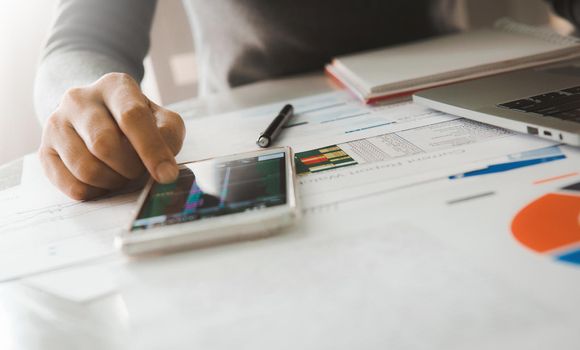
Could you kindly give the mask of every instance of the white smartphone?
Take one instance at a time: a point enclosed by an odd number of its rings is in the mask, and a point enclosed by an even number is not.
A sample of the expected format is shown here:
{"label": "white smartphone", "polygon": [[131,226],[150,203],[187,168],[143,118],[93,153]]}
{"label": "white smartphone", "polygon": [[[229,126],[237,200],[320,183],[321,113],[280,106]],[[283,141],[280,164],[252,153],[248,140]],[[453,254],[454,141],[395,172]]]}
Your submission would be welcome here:
{"label": "white smartphone", "polygon": [[125,254],[132,255],[196,248],[244,240],[260,238],[273,234],[276,230],[293,222],[299,214],[296,192],[293,156],[291,148],[285,147],[240,154],[192,162],[180,165],[178,179],[172,184],[160,184],[152,180],[146,185],[138,201],[137,209],[128,227],[117,236],[116,244]]}

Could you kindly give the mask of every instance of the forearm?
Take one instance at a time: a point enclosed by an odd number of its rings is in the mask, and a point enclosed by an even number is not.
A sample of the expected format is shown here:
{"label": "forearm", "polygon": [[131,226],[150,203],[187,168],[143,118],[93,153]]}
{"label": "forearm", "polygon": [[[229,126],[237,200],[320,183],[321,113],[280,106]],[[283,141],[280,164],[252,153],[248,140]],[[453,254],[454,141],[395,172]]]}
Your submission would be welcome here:
{"label": "forearm", "polygon": [[37,74],[35,85],[35,105],[38,117],[42,124],[56,108],[64,92],[71,87],[82,86],[92,83],[108,72],[123,72],[129,74],[139,82],[143,75],[143,60],[149,48],[149,33],[156,2],[155,0],[60,0],[55,23],[49,36]]}
{"label": "forearm", "polygon": [[34,98],[37,117],[38,117],[42,125],[50,115],[57,107],[63,94],[69,89],[73,87],[85,86],[94,82],[104,75],[111,72],[123,72],[129,74],[139,81],[142,76],[142,71],[139,66],[125,64],[119,60],[106,54],[88,51],[73,51],[60,54],[55,54],[43,59],[38,69],[35,83]]}

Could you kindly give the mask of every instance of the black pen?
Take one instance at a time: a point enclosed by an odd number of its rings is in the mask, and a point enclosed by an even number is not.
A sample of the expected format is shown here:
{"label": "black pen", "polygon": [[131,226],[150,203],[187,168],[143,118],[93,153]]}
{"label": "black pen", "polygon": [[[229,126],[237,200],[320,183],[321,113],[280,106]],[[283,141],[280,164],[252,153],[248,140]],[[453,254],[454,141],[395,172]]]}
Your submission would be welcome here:
{"label": "black pen", "polygon": [[282,109],[274,120],[270,124],[264,132],[260,134],[256,142],[259,147],[265,148],[269,147],[272,142],[276,139],[283,127],[292,115],[293,115],[294,107],[290,104],[286,104]]}

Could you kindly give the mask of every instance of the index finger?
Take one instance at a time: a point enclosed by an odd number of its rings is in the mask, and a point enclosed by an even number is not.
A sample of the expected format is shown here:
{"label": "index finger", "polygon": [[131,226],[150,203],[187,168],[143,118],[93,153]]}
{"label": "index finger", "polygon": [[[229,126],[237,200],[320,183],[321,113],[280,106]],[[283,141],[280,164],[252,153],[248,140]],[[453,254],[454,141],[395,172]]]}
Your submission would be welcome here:
{"label": "index finger", "polygon": [[120,74],[109,81],[103,81],[102,97],[105,104],[121,129],[141,159],[146,168],[156,181],[163,183],[171,183],[177,178],[178,170],[172,151],[164,141],[157,127],[156,121],[147,98],[143,94],[139,86],[129,75]]}

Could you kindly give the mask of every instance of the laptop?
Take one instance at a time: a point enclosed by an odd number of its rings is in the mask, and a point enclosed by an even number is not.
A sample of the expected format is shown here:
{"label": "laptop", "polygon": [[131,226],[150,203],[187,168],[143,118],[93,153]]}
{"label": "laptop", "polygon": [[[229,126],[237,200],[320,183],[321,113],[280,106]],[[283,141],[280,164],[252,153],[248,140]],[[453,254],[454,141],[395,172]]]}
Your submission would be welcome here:
{"label": "laptop", "polygon": [[551,140],[580,147],[580,59],[556,64],[520,70],[434,88],[418,92],[413,95],[413,100],[417,103],[440,111],[515,131],[534,135]]}

